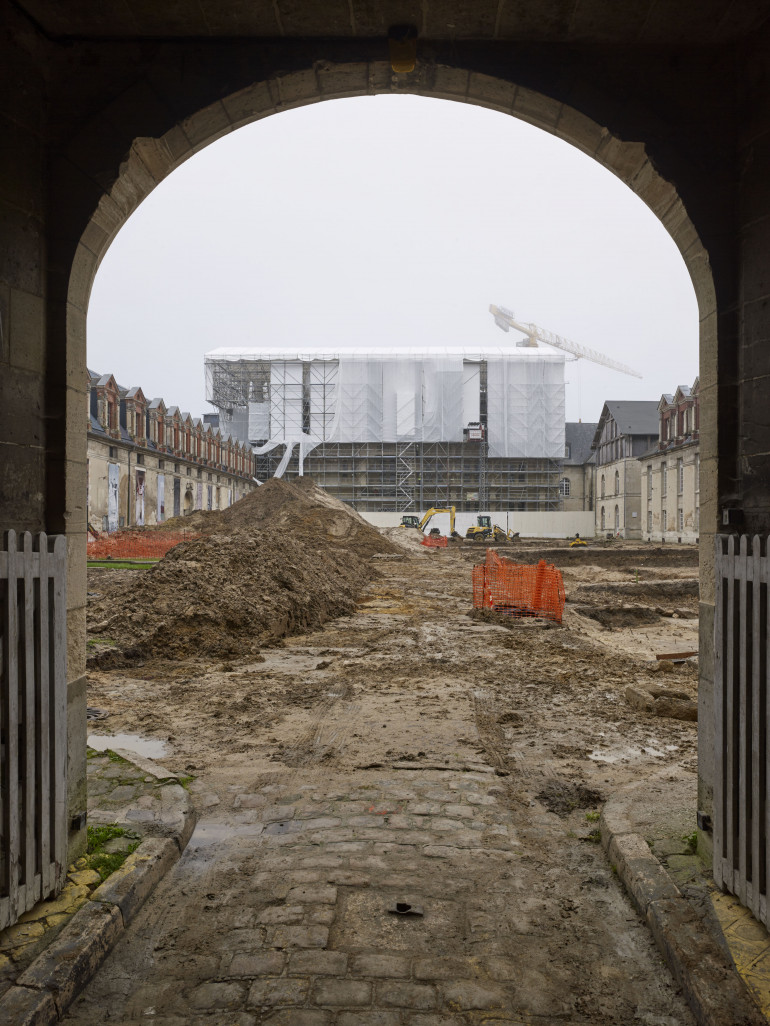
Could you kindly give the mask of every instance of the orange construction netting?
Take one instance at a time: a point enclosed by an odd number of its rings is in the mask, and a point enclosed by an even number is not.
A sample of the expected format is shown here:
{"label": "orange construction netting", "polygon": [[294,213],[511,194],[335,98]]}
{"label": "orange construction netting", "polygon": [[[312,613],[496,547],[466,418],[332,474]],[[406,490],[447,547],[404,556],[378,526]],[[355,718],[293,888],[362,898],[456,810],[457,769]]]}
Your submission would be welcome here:
{"label": "orange construction netting", "polygon": [[427,547],[448,547],[448,539],[446,536],[434,535],[427,535],[422,539],[421,544]]}
{"label": "orange construction netting", "polygon": [[87,546],[87,560],[120,559],[160,559],[171,549],[182,542],[199,537],[198,533],[190,531],[169,532],[168,531],[121,530],[108,534],[102,534],[89,531]]}
{"label": "orange construction netting", "polygon": [[486,562],[473,567],[472,574],[474,608],[485,608],[516,617],[538,617],[561,623],[565,602],[565,592],[561,573],[552,565],[542,560],[537,565],[521,565],[499,555],[492,549],[487,549]]}

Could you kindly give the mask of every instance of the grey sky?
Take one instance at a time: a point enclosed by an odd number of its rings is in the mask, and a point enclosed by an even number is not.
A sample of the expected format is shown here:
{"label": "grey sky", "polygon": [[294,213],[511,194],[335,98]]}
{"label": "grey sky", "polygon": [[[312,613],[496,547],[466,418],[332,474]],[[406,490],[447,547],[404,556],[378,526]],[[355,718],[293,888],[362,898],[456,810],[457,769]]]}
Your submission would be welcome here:
{"label": "grey sky", "polygon": [[567,364],[567,419],[597,420],[604,399],[656,399],[697,376],[698,316],[693,288],[676,247],[654,215],[623,183],[579,151],[539,130],[503,114],[468,105],[408,96],[379,96],[317,104],[270,117],[222,139],[182,166],[155,190],[126,224],[105,256],[93,287],[88,320],[88,366],[198,415],[211,409],[204,396],[203,353],[216,347],[328,343],[329,347],[399,344],[429,345],[514,344],[519,336],[496,329],[488,304],[508,306],[516,315],[630,364],[645,375],[640,381],[584,361]]}

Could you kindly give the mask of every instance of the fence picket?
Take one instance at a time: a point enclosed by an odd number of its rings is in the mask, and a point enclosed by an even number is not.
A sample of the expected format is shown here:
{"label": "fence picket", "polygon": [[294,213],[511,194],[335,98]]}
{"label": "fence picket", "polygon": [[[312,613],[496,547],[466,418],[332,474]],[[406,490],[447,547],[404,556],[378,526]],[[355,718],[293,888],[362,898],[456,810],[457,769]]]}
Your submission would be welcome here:
{"label": "fence picket", "polygon": [[714,697],[715,753],[713,795],[714,818],[713,823],[713,849],[714,853],[713,868],[715,883],[721,887],[725,880],[724,808],[725,796],[724,789],[725,775],[724,726],[725,722],[724,705],[724,658],[723,641],[725,636],[724,619],[724,601],[725,593],[723,547],[723,539],[718,535],[715,540],[715,615],[714,638]]}
{"label": "fence picket", "polygon": [[761,922],[768,926],[767,890],[770,873],[768,786],[770,779],[770,707],[767,700],[767,678],[770,665],[770,561],[767,538],[741,536],[737,546],[735,536],[716,537],[715,568],[716,599],[714,649],[715,778],[714,783],[714,877],[717,884],[735,894]]}
{"label": "fence picket", "polygon": [[67,864],[66,801],[66,546],[64,537],[50,538],[24,533],[19,541],[15,531],[8,531],[0,554],[0,795],[0,930],[12,924],[42,897],[46,897],[64,882]]}
{"label": "fence picket", "polygon": [[747,620],[747,535],[742,535],[739,542],[739,554],[737,562],[738,592],[737,610],[738,620],[738,670],[737,691],[738,714],[737,731],[737,785],[738,799],[736,820],[738,851],[738,869],[736,892],[742,904],[747,905],[748,861],[747,836],[749,832],[750,769],[749,748],[751,723],[750,716],[751,708],[750,683],[748,675],[747,643],[748,639]]}
{"label": "fence picket", "polygon": [[50,788],[50,717],[49,634],[49,567],[47,534],[41,533],[36,541],[39,563],[39,585],[36,618],[36,653],[40,733],[37,751],[38,799],[36,814],[36,829],[40,847],[39,858],[42,876],[42,897],[49,895],[55,887],[54,876],[50,862],[51,843]]}

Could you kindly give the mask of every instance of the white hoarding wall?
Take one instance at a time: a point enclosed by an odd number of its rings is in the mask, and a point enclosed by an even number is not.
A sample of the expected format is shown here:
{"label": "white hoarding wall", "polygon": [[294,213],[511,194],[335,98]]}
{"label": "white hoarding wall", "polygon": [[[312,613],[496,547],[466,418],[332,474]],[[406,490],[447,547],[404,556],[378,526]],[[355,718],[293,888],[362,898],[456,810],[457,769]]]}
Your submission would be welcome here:
{"label": "white hoarding wall", "polygon": [[[505,530],[517,531],[522,538],[545,538],[562,539],[573,538],[578,532],[581,538],[590,539],[595,536],[595,515],[593,511],[532,511],[486,510],[481,512],[491,515],[492,522]],[[400,523],[402,514],[394,512],[363,512],[359,514],[369,523],[379,528],[397,527]],[[455,530],[465,536],[468,527],[477,523],[477,513],[459,511],[456,515]],[[428,531],[435,527],[445,536],[449,530],[449,513],[439,513],[434,516],[426,527]],[[480,554],[485,551],[485,547],[479,543]],[[513,548],[506,554],[515,558]],[[411,511],[420,516],[425,511]]]}
{"label": "white hoarding wall", "polygon": [[[462,442],[467,425],[479,422],[483,362],[487,368],[487,414],[489,457],[562,459],[564,451],[564,355],[543,349],[451,349],[428,351],[404,347],[377,351],[300,352],[283,350],[274,353],[221,348],[206,355],[207,398],[217,406],[217,395],[245,396],[243,405],[221,410],[224,428],[243,440],[275,444],[304,442],[305,452],[321,442]],[[269,389],[264,369],[269,367]]]}
{"label": "white hoarding wall", "polygon": [[555,354],[543,353],[541,358],[536,360],[495,359],[487,361],[488,401],[488,450],[490,458],[533,458],[537,457],[564,458],[565,395],[564,386],[564,358]]}

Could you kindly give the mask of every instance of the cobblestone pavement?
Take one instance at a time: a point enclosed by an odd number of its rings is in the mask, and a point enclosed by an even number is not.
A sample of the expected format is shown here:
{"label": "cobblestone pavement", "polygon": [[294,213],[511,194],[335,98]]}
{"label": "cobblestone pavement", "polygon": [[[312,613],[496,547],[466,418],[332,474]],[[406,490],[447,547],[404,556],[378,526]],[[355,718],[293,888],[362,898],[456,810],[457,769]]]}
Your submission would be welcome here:
{"label": "cobblestone pavement", "polygon": [[[634,914],[595,845],[565,834],[553,815],[516,814],[506,806],[506,782],[483,766],[465,770],[374,769],[359,774],[352,789],[350,775],[313,771],[280,773],[248,793],[234,794],[229,817],[201,821],[183,859],[167,877],[66,1020],[71,1023],[239,1024],[433,1026],[466,1023],[614,1023],[674,1026],[693,1022],[642,924]],[[533,853],[532,835],[541,851],[544,830],[569,868],[573,884],[565,890],[546,861]],[[392,912],[398,902],[419,914]],[[590,905],[588,921],[580,913]]]}
{"label": "cobblestone pavement", "polygon": [[[174,777],[156,766],[136,765],[114,752],[107,754],[89,750],[88,783],[89,825],[119,824],[129,831],[127,836],[113,838],[103,849],[107,852],[132,851],[145,836],[169,836],[183,829],[185,810],[190,806],[189,797]],[[92,893],[102,882],[100,873],[89,867],[87,859],[81,858],[70,866],[62,891],[51,899],[39,902],[22,916],[16,924],[0,932],[0,996],[11,986],[22,972],[71,919],[72,915],[88,901]]]}

